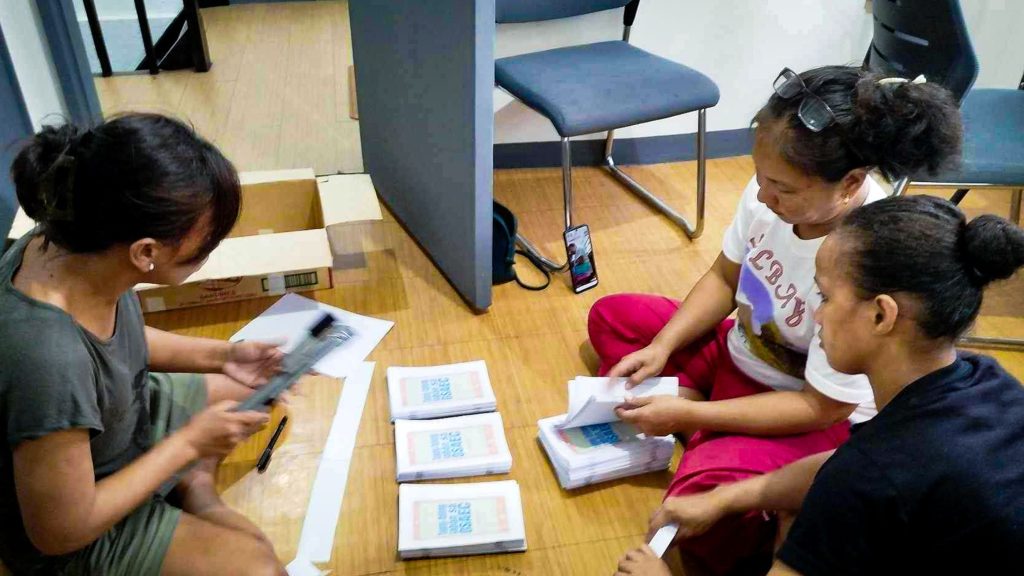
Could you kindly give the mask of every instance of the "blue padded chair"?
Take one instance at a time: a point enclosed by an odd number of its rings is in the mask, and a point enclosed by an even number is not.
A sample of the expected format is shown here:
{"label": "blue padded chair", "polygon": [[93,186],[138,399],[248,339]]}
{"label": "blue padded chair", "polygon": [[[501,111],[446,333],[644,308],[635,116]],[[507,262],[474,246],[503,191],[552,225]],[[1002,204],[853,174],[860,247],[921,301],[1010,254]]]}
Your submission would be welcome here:
{"label": "blue padded chair", "polygon": [[[629,44],[630,31],[640,0],[496,0],[496,23],[515,23],[557,19],[625,7],[623,40],[568,47],[497,59],[494,77],[498,86],[551,121],[561,138],[565,228],[573,227],[570,137],[606,131],[605,165],[611,173],[631,190],[663,213],[684,230],[688,237],[695,238],[703,232],[705,203],[705,111],[719,102],[719,88],[710,78],[681,64],[656,56]],[[687,113],[698,110],[697,154],[698,158],[696,214],[692,225],[685,217],[643,187],[617,167],[612,156],[615,129]],[[564,270],[566,266],[543,257],[529,241],[520,235],[516,238],[522,248],[533,255],[552,271]]]}
{"label": "blue padded chair", "polygon": [[[1022,192],[1024,192],[1024,76],[1016,89],[976,89],[968,93],[961,106],[964,128],[963,160],[958,169],[934,176],[914,178],[913,185],[919,187],[958,187],[950,200],[958,204],[971,188],[1004,188],[1012,190],[1010,216],[1013,221],[1020,225]],[[1024,350],[1024,340],[970,336],[963,339],[970,344]]]}
{"label": "blue padded chair", "polygon": [[[971,188],[1007,188],[1012,190],[1011,217],[1019,224],[1024,172],[1024,77],[1017,89],[971,89],[978,73],[978,62],[972,46],[958,0],[874,0],[874,36],[865,63],[868,68],[889,74],[912,78],[924,73],[929,82],[937,82],[950,90],[961,103],[964,127],[963,159],[956,169],[935,175],[922,174],[896,183],[893,193],[902,194],[910,182],[916,187],[958,188],[950,200],[958,204]],[[1024,348],[1024,340],[970,336],[963,339],[968,344],[1004,347],[1019,350]]]}
{"label": "blue padded chair", "polygon": [[913,182],[918,186],[960,187],[950,200],[958,204],[970,189],[982,187],[1012,189],[1011,218],[1020,225],[1021,198],[1024,187],[1024,76],[1016,89],[977,89],[968,93],[961,107],[964,125],[964,139],[962,163],[957,170],[945,172],[933,177],[923,177]]}

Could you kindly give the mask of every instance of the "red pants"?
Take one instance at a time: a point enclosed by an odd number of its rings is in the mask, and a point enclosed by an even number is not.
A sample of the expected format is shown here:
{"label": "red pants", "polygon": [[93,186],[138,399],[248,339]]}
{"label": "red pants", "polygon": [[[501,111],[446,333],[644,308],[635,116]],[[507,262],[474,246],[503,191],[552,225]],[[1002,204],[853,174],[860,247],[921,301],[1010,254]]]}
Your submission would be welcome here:
{"label": "red pants", "polygon": [[[828,429],[789,436],[760,437],[700,430],[689,441],[666,497],[705,492],[717,486],[772,471],[809,455],[838,448],[849,436],[849,423],[843,422]],[[660,296],[629,294],[619,294],[601,298],[590,311],[588,327],[591,342],[601,360],[600,375],[605,374],[623,357],[648,345],[678,309],[679,302]],[[758,510],[743,515],[724,519],[704,535],[682,541],[681,550],[715,574],[766,573],[771,561],[776,530],[775,519]],[[712,402],[772,391],[769,387],[750,378],[735,366],[728,351],[726,337],[735,322],[727,319],[714,330],[685,348],[677,350],[669,357],[662,375],[679,377],[680,385],[700,391]]]}

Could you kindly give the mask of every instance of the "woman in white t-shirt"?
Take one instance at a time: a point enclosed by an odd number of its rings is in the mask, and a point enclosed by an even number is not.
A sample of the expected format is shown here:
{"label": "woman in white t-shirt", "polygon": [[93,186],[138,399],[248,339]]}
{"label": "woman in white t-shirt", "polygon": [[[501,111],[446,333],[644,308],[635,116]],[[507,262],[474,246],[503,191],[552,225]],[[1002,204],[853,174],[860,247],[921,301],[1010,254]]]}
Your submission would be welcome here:
{"label": "woman in white t-shirt", "polygon": [[[958,108],[949,93],[936,84],[877,76],[853,67],[829,66],[797,74],[786,68],[774,82],[775,92],[754,120],[756,126],[753,158],[757,172],[744,192],[717,259],[682,303],[662,296],[622,294],[601,298],[590,311],[588,334],[601,360],[600,374],[629,377],[632,384],[659,374],[680,377],[680,395],[634,399],[619,409],[619,416],[649,434],[677,434],[687,446],[667,496],[697,493],[778,468],[810,454],[834,449],[848,437],[849,424],[867,420],[875,414],[870,385],[864,376],[843,374],[831,369],[819,344],[813,317],[820,300],[815,288],[815,254],[826,236],[848,211],[886,195],[868,173],[875,168],[891,181],[924,170],[936,172],[960,152],[961,126]],[[704,535],[681,542],[684,558],[697,569],[716,574],[767,571],[777,524],[770,514],[754,512],[722,521]],[[738,321],[727,319],[736,309]]]}

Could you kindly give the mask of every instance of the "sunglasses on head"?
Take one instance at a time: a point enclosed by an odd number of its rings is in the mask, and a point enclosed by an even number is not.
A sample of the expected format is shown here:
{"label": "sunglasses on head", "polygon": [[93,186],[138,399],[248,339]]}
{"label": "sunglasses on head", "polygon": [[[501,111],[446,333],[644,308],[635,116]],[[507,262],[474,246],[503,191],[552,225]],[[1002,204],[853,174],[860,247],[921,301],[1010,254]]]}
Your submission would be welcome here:
{"label": "sunglasses on head", "polygon": [[798,107],[798,117],[807,128],[814,132],[819,132],[838,120],[833,111],[821,98],[810,90],[799,75],[789,68],[784,68],[774,81],[773,86],[775,93],[781,98],[786,100],[802,95],[803,99]]}

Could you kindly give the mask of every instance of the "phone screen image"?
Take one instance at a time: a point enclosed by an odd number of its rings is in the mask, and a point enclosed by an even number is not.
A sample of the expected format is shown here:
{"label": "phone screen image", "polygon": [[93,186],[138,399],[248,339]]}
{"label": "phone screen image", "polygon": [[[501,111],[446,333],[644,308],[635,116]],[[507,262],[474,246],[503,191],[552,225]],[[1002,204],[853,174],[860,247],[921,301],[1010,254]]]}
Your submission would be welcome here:
{"label": "phone screen image", "polygon": [[578,293],[597,285],[597,274],[589,228],[585,224],[566,231],[565,236],[569,270],[574,291]]}

